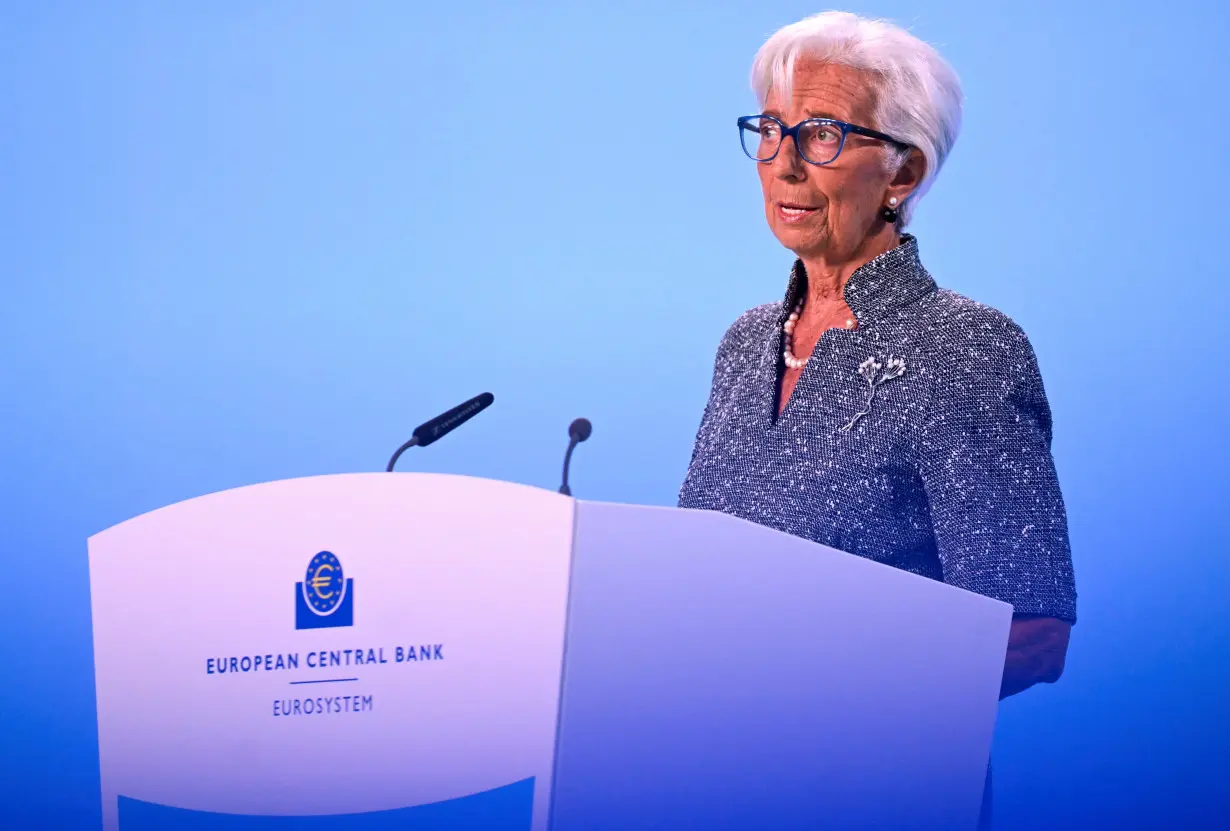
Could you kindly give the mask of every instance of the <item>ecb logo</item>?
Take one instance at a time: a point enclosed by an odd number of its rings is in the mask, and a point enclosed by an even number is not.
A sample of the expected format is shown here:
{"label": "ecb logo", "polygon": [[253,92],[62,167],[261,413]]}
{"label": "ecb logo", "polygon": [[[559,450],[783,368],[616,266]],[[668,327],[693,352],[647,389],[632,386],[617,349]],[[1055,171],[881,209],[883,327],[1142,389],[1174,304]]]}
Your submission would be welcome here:
{"label": "ecb logo", "polygon": [[341,563],[335,555],[328,551],[321,551],[312,558],[308,565],[304,581],[295,584],[296,610],[296,629],[328,628],[353,625],[353,579],[344,578]]}

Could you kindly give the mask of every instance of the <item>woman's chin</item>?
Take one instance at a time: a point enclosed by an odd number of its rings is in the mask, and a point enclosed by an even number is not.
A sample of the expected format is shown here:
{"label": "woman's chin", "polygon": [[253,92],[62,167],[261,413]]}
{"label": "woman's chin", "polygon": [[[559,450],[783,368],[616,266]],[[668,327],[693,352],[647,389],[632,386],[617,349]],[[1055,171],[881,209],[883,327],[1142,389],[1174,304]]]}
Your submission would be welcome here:
{"label": "woman's chin", "polygon": [[826,235],[822,226],[818,223],[806,227],[793,223],[785,225],[776,222],[772,229],[776,237],[784,247],[797,253],[804,251],[811,251],[822,247]]}

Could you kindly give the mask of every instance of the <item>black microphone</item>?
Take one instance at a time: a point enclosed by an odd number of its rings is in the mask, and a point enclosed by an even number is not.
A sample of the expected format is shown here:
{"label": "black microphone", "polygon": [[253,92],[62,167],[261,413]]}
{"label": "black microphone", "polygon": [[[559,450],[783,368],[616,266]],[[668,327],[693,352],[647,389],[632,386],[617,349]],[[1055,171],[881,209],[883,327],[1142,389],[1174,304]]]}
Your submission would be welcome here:
{"label": "black microphone", "polygon": [[386,471],[391,472],[400,456],[408,449],[415,446],[425,447],[455,429],[493,403],[495,397],[489,392],[485,392],[420,425],[414,430],[411,438],[396,450],[388,463]]}
{"label": "black microphone", "polygon": [[570,442],[564,459],[562,481],[559,493],[570,496],[571,492],[568,482],[570,460],[575,446],[589,438],[592,432],[592,424],[586,418],[577,418],[569,425],[569,432]]}

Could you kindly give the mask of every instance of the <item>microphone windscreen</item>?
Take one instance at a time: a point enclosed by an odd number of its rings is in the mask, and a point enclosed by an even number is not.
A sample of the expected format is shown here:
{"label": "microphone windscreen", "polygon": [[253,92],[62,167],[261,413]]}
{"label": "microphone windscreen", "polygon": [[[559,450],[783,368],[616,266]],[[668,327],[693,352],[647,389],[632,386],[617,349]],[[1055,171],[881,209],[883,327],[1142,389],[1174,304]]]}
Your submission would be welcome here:
{"label": "microphone windscreen", "polygon": [[582,442],[588,439],[592,432],[592,424],[588,419],[582,418],[578,418],[571,423],[569,429],[569,437],[578,442]]}

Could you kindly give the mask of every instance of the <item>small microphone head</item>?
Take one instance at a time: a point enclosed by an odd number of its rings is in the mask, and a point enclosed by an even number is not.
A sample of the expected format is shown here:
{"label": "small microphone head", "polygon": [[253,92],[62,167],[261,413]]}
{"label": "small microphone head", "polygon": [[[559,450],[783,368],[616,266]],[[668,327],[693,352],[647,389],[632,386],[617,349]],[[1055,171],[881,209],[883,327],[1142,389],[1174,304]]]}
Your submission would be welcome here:
{"label": "small microphone head", "polygon": [[571,439],[578,443],[582,442],[588,439],[592,432],[592,424],[588,419],[582,418],[577,418],[570,424],[568,432]]}

